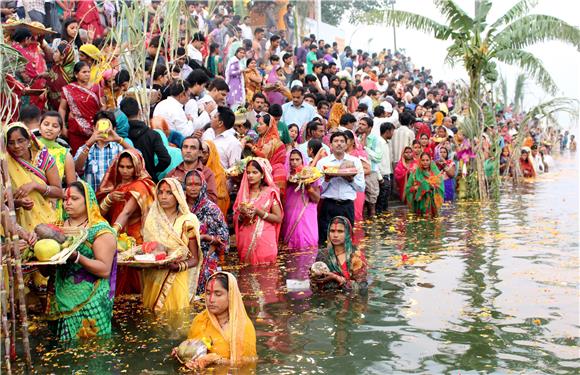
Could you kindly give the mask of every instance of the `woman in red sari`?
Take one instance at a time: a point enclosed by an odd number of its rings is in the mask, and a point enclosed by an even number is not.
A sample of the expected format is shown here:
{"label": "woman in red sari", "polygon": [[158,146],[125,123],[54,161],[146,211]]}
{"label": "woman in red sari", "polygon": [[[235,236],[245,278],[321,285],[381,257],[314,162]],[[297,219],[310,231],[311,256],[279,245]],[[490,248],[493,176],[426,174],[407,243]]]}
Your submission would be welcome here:
{"label": "woman in red sari", "polygon": [[[44,55],[38,42],[28,29],[22,27],[17,29],[12,36],[13,43],[12,47],[21,53],[24,58],[28,61],[24,68],[20,73],[24,82],[29,85],[30,89],[43,89],[47,86],[45,78],[47,71],[47,66]],[[46,104],[46,95],[30,96],[30,104],[34,105],[43,110]]]}
{"label": "woman in red sari", "polygon": [[100,87],[98,85],[90,83],[90,66],[86,63],[81,61],[75,64],[73,71],[75,80],[62,88],[62,97],[60,102],[59,111],[63,119],[68,119],[68,128],[67,135],[71,149],[71,153],[74,155],[79,147],[83,145],[89,139],[93,132],[94,117],[98,111],[104,108]]}
{"label": "woman in red sari", "polygon": [[79,23],[80,27],[86,30],[94,30],[94,37],[97,38],[102,37],[104,33],[104,28],[101,22],[99,14],[99,10],[94,0],[77,0],[76,4],[76,8],[74,14],[76,19]]}
{"label": "woman in red sari", "polygon": [[252,148],[252,152],[258,157],[267,159],[271,165],[273,182],[279,187],[280,195],[284,197],[287,179],[287,173],[285,165],[286,161],[286,148],[279,135],[277,124],[277,120],[272,116],[268,114],[258,119],[258,124],[256,129],[259,136],[258,142]]}
{"label": "woman in red sari", "polygon": [[397,190],[398,190],[401,201],[406,204],[407,202],[405,195],[405,189],[409,175],[416,167],[416,161],[414,158],[414,151],[410,146],[406,146],[403,150],[401,157],[395,168],[394,175]]}
{"label": "woman in red sari", "polygon": [[523,177],[528,178],[534,178],[536,175],[535,169],[529,156],[531,151],[529,147],[523,147],[521,150],[521,154],[519,162],[520,163],[520,167]]}
{"label": "woman in red sari", "polygon": [[[138,151],[131,149],[122,152],[113,160],[102,181],[97,194],[97,199],[100,203],[100,210],[103,217],[116,229],[118,234],[125,233],[135,239],[137,244],[143,244],[141,229],[148,212],[149,207],[153,204],[154,198],[155,185],[145,168],[143,158]],[[139,272],[135,269],[120,267],[117,277],[117,295],[124,294],[141,293]]]}
{"label": "woman in red sari", "polygon": [[63,87],[70,83],[74,79],[73,70],[75,62],[74,57],[74,48],[69,44],[65,43],[61,43],[56,49],[53,55],[54,64],[48,74],[46,85],[48,89],[48,105],[50,109],[59,110],[60,102],[62,95],[62,91]]}
{"label": "woman in red sari", "polygon": [[278,249],[278,241],[283,215],[283,211],[278,188],[272,179],[271,168],[267,160],[259,158],[248,161],[240,186],[236,200],[233,207],[234,215],[234,225],[240,262],[255,265],[275,262]]}

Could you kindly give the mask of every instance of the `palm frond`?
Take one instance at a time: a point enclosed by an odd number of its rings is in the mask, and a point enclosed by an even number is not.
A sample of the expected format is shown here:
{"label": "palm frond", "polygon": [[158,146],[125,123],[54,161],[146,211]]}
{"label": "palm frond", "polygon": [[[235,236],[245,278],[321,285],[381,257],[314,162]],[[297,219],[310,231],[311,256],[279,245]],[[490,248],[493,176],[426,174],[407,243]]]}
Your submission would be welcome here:
{"label": "palm frond", "polygon": [[477,26],[481,28],[480,31],[483,31],[487,17],[492,6],[492,2],[488,0],[481,0],[476,2],[475,14],[474,21],[476,25]]}
{"label": "palm frond", "polygon": [[491,26],[491,28],[497,28],[501,26],[506,25],[510,23],[516,19],[524,16],[533,8],[537,5],[537,0],[520,0],[502,16],[495,21]]}
{"label": "palm frond", "polygon": [[513,101],[514,105],[514,109],[513,111],[515,115],[519,114],[523,106],[524,90],[526,78],[524,74],[519,74],[516,80],[515,88],[514,93],[514,99]]}
{"label": "palm frond", "polygon": [[545,15],[539,15],[535,14],[520,18],[507,25],[504,29],[497,33],[494,41],[497,49],[506,48],[520,49],[541,42],[550,41],[555,40],[570,44],[580,50],[580,30],[576,27],[556,17]]}
{"label": "palm frond", "polygon": [[425,33],[434,35],[438,39],[447,40],[452,34],[453,30],[448,26],[437,22],[427,17],[410,12],[398,10],[386,10],[379,12],[369,12],[367,15],[367,24],[383,24],[387,26],[403,27],[420,31]]}
{"label": "palm frond", "polygon": [[529,52],[517,49],[503,49],[505,50],[498,51],[495,56],[498,60],[506,64],[518,66],[531,76],[543,89],[552,94],[555,94],[558,90],[557,86],[551,76],[542,63],[536,56]]}
{"label": "palm frond", "polygon": [[472,28],[474,20],[460,7],[452,0],[435,0],[434,2],[441,12],[446,18],[450,27],[455,30],[460,30],[467,31]]}
{"label": "palm frond", "polygon": [[500,89],[502,100],[504,107],[506,107],[509,105],[508,92],[508,86],[507,81],[504,75],[502,74],[499,81],[500,85]]}

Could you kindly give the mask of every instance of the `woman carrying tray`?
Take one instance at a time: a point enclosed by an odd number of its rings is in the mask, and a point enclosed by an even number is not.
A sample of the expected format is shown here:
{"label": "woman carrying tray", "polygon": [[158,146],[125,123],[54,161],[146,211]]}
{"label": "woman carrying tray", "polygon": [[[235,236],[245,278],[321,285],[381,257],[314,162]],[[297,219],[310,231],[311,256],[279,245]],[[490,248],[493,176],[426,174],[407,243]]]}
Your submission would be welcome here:
{"label": "woman carrying tray", "polygon": [[168,252],[168,257],[176,257],[175,261],[165,264],[158,269],[149,268],[143,271],[143,302],[144,306],[156,312],[176,311],[188,307],[196,292],[198,279],[203,258],[200,243],[199,222],[196,216],[190,212],[181,184],[176,178],[165,178],[158,183],[156,189],[156,198],[147,216],[143,230],[143,238],[145,242],[156,241],[165,246]]}
{"label": "woman carrying tray", "polygon": [[63,341],[107,335],[111,333],[111,323],[116,275],[116,237],[113,230],[105,219],[101,216],[95,195],[91,187],[83,181],[74,182],[67,188],[64,203],[64,211],[60,224],[65,227],[76,228],[85,228],[88,232],[87,238],[69,257],[66,264],[57,266],[54,287],[54,296],[50,299],[49,312],[49,319],[53,321],[51,325],[58,338]]}

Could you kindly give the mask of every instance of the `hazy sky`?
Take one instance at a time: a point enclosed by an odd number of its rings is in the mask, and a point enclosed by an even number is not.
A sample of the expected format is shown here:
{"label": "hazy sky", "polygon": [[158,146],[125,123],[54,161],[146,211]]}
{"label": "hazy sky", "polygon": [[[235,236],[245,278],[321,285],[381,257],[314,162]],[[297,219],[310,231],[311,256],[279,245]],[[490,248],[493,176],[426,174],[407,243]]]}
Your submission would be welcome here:
{"label": "hazy sky", "polygon": [[[419,32],[400,28],[396,31],[398,48],[404,48],[417,66],[431,67],[435,80],[443,79],[447,81],[459,78],[466,78],[463,68],[460,64],[453,68],[443,63],[447,46],[451,43],[438,40],[429,35]],[[580,99],[580,54],[571,46],[556,42],[547,42],[526,49],[539,57],[561,91],[560,95]],[[354,26],[343,21],[341,27],[345,32],[346,44],[352,39],[352,47],[374,51],[378,51],[384,48],[393,48],[393,32],[391,27],[387,28],[379,26]],[[531,13],[546,14],[560,18],[569,23],[578,26],[578,14],[580,14],[580,0],[541,0]],[[395,9],[405,10],[433,18],[439,22],[445,22],[432,0],[397,0]],[[524,106],[529,107],[551,98],[551,97],[529,80],[526,86]],[[493,21],[518,1],[515,0],[494,0],[488,19]],[[513,98],[513,88],[519,70],[505,65],[499,65],[499,72],[508,78],[509,90],[509,96]],[[468,14],[473,15],[474,0],[455,0]],[[559,116],[564,127],[578,129],[578,117],[572,120],[567,117]]]}

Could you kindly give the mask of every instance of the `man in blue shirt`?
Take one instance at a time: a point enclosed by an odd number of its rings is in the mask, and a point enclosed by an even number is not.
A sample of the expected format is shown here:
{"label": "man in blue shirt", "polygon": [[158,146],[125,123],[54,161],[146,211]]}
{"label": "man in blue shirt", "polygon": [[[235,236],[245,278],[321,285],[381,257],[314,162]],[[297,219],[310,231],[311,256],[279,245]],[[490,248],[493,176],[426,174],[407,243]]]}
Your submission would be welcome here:
{"label": "man in blue shirt", "polygon": [[282,105],[283,113],[281,120],[282,121],[287,124],[297,124],[301,130],[303,125],[313,120],[317,113],[315,107],[311,106],[310,104],[304,103],[304,99],[305,89],[300,86],[295,86],[291,89],[292,101]]}
{"label": "man in blue shirt", "polygon": [[345,161],[353,164],[357,171],[356,176],[344,177],[333,177],[326,175],[321,185],[321,205],[318,220],[319,244],[324,244],[327,239],[328,226],[332,219],[337,216],[343,216],[349,219],[354,227],[354,201],[356,198],[356,192],[365,192],[365,186],[364,173],[361,161],[357,158],[346,153],[347,143],[347,137],[343,132],[339,131],[332,134],[330,138],[332,154],[320,160],[316,166],[319,170],[324,171],[324,166],[340,167]]}

